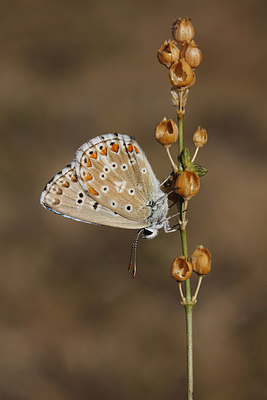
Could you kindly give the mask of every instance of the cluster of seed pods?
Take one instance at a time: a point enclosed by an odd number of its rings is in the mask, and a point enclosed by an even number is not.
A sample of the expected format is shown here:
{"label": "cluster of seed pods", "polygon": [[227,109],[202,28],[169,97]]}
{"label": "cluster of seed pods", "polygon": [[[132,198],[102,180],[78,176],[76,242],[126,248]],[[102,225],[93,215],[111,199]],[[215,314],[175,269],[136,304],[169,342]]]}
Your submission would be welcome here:
{"label": "cluster of seed pods", "polygon": [[178,18],[173,24],[172,29],[173,40],[166,40],[158,51],[157,56],[160,63],[166,66],[169,70],[169,80],[173,87],[178,88],[190,88],[195,84],[196,76],[194,70],[202,63],[202,53],[198,45],[193,39],[195,34],[193,25],[188,17],[182,19]]}

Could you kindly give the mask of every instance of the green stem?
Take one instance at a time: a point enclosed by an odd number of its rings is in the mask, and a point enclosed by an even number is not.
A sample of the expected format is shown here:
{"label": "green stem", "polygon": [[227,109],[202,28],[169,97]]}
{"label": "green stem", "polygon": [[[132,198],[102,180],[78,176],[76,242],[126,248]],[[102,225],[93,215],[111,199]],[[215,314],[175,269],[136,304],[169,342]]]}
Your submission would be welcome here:
{"label": "green stem", "polygon": [[192,304],[190,305],[185,305],[186,319],[186,332],[187,354],[187,378],[188,382],[187,393],[187,399],[189,400],[193,400],[193,306]]}
{"label": "green stem", "polygon": [[[186,301],[184,305],[186,316],[186,342],[187,364],[187,379],[188,383],[187,388],[187,400],[193,400],[193,307],[191,295],[190,279],[185,280],[185,293]],[[183,118],[178,118],[179,137],[178,141],[179,149],[179,170],[182,171],[182,166],[180,160],[180,155],[183,149]],[[186,228],[180,229],[180,233],[182,248],[182,250],[184,257],[188,258],[188,254],[187,237]],[[184,206],[184,199],[180,203],[180,217],[183,218]]]}

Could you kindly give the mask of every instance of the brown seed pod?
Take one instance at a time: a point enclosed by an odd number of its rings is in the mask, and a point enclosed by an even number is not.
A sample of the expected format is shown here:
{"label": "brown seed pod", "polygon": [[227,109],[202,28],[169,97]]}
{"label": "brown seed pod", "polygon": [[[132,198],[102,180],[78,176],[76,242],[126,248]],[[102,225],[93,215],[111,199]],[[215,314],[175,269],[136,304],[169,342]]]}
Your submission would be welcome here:
{"label": "brown seed pod", "polygon": [[183,18],[184,19],[179,18],[173,23],[172,28],[172,33],[174,40],[180,44],[181,46],[193,39],[194,35],[194,28],[190,20],[191,19],[187,17]]}
{"label": "brown seed pod", "polygon": [[186,260],[187,259],[183,256],[178,257],[180,258],[175,258],[172,263],[171,266],[171,276],[177,281],[182,282],[186,280],[191,277],[192,271],[192,266],[190,262]]}
{"label": "brown seed pod", "polygon": [[175,62],[179,60],[180,51],[177,46],[176,46],[174,41],[169,40],[164,42],[164,43],[160,48],[157,53],[157,57],[160,63],[164,65],[168,68]]}
{"label": "brown seed pod", "polygon": [[186,87],[191,84],[194,80],[194,74],[192,69],[188,63],[183,59],[182,59],[172,65],[169,71],[169,79],[172,85],[179,88],[182,87]]}
{"label": "brown seed pod", "polygon": [[180,57],[185,59],[188,64],[193,68],[197,68],[202,62],[203,58],[202,53],[196,42],[192,39],[187,45],[183,46],[180,53]]}
{"label": "brown seed pod", "polygon": [[204,146],[207,142],[208,138],[206,129],[202,128],[199,125],[193,136],[193,142],[196,148],[200,148]]}
{"label": "brown seed pod", "polygon": [[177,193],[186,200],[189,200],[198,193],[200,186],[200,181],[198,175],[193,171],[188,170],[184,170],[181,174],[179,174],[177,178],[175,183],[175,187],[178,188],[174,191]]}
{"label": "brown seed pod", "polygon": [[175,142],[177,141],[179,132],[177,124],[171,119],[166,120],[165,116],[162,121],[156,126],[155,131],[155,137],[158,142],[165,146],[169,146]]}
{"label": "brown seed pod", "polygon": [[211,254],[209,250],[201,245],[198,245],[196,249],[192,255],[191,260],[192,265],[194,272],[195,272],[200,275],[204,275],[210,272],[211,268]]}

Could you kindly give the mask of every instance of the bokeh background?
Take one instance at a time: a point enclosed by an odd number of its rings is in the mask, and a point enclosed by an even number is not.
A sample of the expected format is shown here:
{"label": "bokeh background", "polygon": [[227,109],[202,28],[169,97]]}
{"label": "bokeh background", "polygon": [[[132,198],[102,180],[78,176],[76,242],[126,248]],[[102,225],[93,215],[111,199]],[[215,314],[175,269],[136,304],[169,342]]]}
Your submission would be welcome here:
{"label": "bokeh background", "polygon": [[191,138],[197,124],[207,127],[209,142],[199,153],[198,162],[208,167],[209,172],[201,181],[201,192],[190,203],[188,232],[190,253],[200,242],[212,250],[213,271],[204,281],[194,313],[195,367],[195,396],[197,400],[266,399],[266,234],[266,112],[264,106],[266,87],[266,45],[265,40],[266,2],[262,0],[225,1],[211,0],[196,1],[104,0],[100,2],[81,0],[27,0],[23,1],[1,0],[0,5],[0,74],[1,182],[0,377],[0,400],[143,399],[185,399],[185,322],[177,288],[169,273],[169,266],[173,258],[182,254],[177,234],[167,235],[162,233],[152,241],[140,241],[138,248],[138,274],[134,282],[127,271],[130,248],[134,232],[83,224],[61,218],[41,208],[38,197],[47,181],[73,159],[75,151],[82,143],[99,134],[114,131],[134,135],[145,151],[159,179],[166,177],[170,169],[164,150],[153,139],[154,126],[165,116],[175,118],[175,109],[171,106],[167,70],[157,62],[156,52],[164,40],[170,38],[170,25],[179,16],[191,16],[195,27],[196,37],[205,58],[197,73],[197,83],[191,91],[185,119],[186,144],[192,151]]}

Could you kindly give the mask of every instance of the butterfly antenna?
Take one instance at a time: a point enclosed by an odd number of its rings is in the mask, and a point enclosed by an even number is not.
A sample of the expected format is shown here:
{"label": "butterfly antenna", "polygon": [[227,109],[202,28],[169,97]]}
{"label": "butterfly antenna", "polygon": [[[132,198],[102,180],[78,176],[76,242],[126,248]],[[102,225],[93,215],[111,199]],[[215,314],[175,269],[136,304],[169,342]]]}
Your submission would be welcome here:
{"label": "butterfly antenna", "polygon": [[130,259],[128,270],[130,272],[132,269],[132,277],[135,278],[137,269],[136,264],[136,252],[138,240],[141,234],[143,233],[144,229],[140,229],[136,234],[133,241],[131,248]]}

